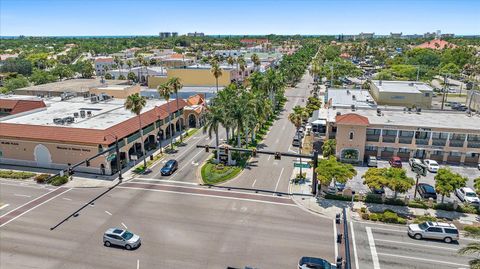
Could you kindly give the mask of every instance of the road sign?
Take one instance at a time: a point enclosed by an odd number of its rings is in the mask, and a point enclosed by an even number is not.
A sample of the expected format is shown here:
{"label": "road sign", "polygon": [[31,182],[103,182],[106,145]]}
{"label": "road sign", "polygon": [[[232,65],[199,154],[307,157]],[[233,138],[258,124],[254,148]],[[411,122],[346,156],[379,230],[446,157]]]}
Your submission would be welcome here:
{"label": "road sign", "polygon": [[294,167],[298,168],[302,167],[300,168],[310,168],[310,164],[308,163],[294,163]]}
{"label": "road sign", "polygon": [[116,156],[116,154],[112,154],[107,157],[107,161],[109,161],[113,160]]}

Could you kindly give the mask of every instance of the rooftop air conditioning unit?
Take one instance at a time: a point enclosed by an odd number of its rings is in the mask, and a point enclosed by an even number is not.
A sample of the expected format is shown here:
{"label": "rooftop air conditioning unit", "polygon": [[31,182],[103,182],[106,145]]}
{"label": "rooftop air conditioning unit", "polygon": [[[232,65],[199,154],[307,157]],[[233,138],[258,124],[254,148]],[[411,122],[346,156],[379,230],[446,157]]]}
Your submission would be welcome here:
{"label": "rooftop air conditioning unit", "polygon": [[382,115],[381,110],[382,109],[377,108],[377,116],[381,116]]}
{"label": "rooftop air conditioning unit", "polygon": [[92,116],[92,111],[87,111],[87,116],[90,117]]}
{"label": "rooftop air conditioning unit", "polygon": [[97,96],[91,96],[90,100],[91,100],[92,103],[98,103],[99,101],[99,97]]}
{"label": "rooftop air conditioning unit", "polygon": [[416,110],[417,114],[420,114],[422,110],[421,108],[417,108]]}
{"label": "rooftop air conditioning unit", "polygon": [[68,124],[73,123],[75,120],[75,118],[70,116],[68,117],[63,118],[63,121]]}
{"label": "rooftop air conditioning unit", "polygon": [[80,114],[81,118],[85,118],[85,110],[80,110]]}
{"label": "rooftop air conditioning unit", "polygon": [[79,117],[79,113],[78,112],[74,112],[73,114],[75,118],[78,118]]}
{"label": "rooftop air conditioning unit", "polygon": [[55,124],[63,125],[64,123],[64,119],[60,118],[54,118],[53,121]]}
{"label": "rooftop air conditioning unit", "polygon": [[356,110],[354,109],[356,109],[354,104],[351,105],[351,110],[354,111]]}
{"label": "rooftop air conditioning unit", "polygon": [[412,109],[413,108],[408,107],[410,108],[407,108],[408,113],[411,113]]}
{"label": "rooftop air conditioning unit", "polygon": [[340,116],[341,114],[342,113],[338,111],[337,113],[336,111],[336,116]]}

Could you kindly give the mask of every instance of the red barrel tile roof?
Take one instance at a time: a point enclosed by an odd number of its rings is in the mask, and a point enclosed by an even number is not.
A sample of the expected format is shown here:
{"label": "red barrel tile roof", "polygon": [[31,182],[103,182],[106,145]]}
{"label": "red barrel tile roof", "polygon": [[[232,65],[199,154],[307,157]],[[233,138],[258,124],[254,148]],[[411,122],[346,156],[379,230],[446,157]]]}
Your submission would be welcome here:
{"label": "red barrel tile roof", "polygon": [[369,121],[368,118],[354,113],[348,113],[350,114],[340,115],[336,116],[336,121],[337,125],[339,124],[344,125],[342,124],[349,125],[365,125],[365,126],[369,125]]}

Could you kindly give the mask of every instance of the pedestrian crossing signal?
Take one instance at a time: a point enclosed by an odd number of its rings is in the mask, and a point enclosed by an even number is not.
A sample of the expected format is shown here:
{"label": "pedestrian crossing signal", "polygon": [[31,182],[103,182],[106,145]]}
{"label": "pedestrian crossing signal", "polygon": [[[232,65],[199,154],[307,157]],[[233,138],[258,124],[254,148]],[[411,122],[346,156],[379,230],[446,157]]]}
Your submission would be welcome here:
{"label": "pedestrian crossing signal", "polygon": [[280,152],[276,152],[274,156],[275,161],[276,160],[280,160],[281,159],[281,155]]}
{"label": "pedestrian crossing signal", "polygon": [[209,152],[209,146],[207,146],[209,145],[205,146],[205,152]]}
{"label": "pedestrian crossing signal", "polygon": [[86,160],[86,166],[89,167],[90,165],[90,161],[88,160]]}

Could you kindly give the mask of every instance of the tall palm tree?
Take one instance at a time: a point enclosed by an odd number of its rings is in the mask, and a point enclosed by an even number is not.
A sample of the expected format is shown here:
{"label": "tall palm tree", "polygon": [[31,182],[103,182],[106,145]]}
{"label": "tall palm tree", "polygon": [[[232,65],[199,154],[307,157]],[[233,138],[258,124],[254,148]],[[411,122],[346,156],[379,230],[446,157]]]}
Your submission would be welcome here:
{"label": "tall palm tree", "polygon": [[121,71],[120,62],[121,62],[120,58],[117,56],[115,56],[114,59],[114,61],[116,65],[119,70],[120,73]]}
{"label": "tall palm tree", "polygon": [[235,61],[235,60],[232,56],[228,56],[227,61],[227,62],[230,66],[234,65]]}
{"label": "tall palm tree", "polygon": [[[181,82],[180,78],[176,77],[172,77],[167,81],[168,85],[170,85],[172,90],[176,97],[176,110],[179,111],[179,104],[178,93],[183,86],[183,85]],[[182,128],[182,123],[180,120],[180,141],[183,141]]]}
{"label": "tall palm tree", "polygon": [[[137,115],[139,123],[139,129],[141,140],[141,145],[142,155],[145,155],[144,158],[144,166],[145,170],[147,168],[146,159],[146,155],[144,143],[143,137],[143,133],[141,119],[141,112],[145,106],[147,101],[145,96],[141,96],[137,93],[134,94],[130,95],[129,95],[125,101],[124,106],[125,108],[129,110],[133,113]],[[117,156],[118,159],[121,156]]]}
{"label": "tall palm tree", "polygon": [[247,103],[246,96],[243,89],[239,89],[240,92],[233,105],[231,109],[231,113],[232,119],[236,126],[237,132],[237,147],[241,147],[241,135],[242,133],[245,129],[246,118],[245,118],[247,110]]}
{"label": "tall palm tree", "polygon": [[[294,112],[290,113],[288,117],[289,121],[295,126],[297,133],[302,125],[304,117],[303,112],[304,111],[300,110],[295,111],[294,109]],[[301,143],[300,143],[298,151],[299,151],[299,154],[301,154]],[[302,168],[300,165],[300,175],[303,176],[302,172]],[[300,156],[300,158],[300,164],[302,161]]]}
{"label": "tall palm tree", "polygon": [[217,61],[212,61],[211,66],[211,72],[215,78],[216,80],[216,92],[218,95],[218,79],[221,75],[222,77],[222,70],[219,65]]}
{"label": "tall palm tree", "polygon": [[129,72],[131,72],[131,67],[132,69],[133,64],[131,60],[127,60],[126,63],[129,68]]}
{"label": "tall palm tree", "polygon": [[237,60],[237,63],[239,67],[242,72],[242,82],[244,78],[244,72],[246,68],[246,62],[244,58],[242,57],[244,56],[239,56]]}
{"label": "tall palm tree", "polygon": [[173,91],[173,90],[171,86],[168,82],[166,83],[160,84],[157,89],[159,95],[165,99],[167,103],[168,122],[168,126],[170,133],[170,142],[171,148],[173,151],[173,133],[171,125],[171,116],[169,104],[170,97]]}
{"label": "tall palm tree", "polygon": [[256,71],[259,65],[260,67],[260,62],[261,64],[259,57],[256,53],[252,54],[251,59],[252,63],[253,62],[255,69]]}
{"label": "tall palm tree", "polygon": [[217,164],[220,160],[219,149],[219,135],[218,137],[219,127],[223,118],[223,114],[220,108],[216,106],[211,106],[208,111],[206,115],[206,121],[204,126],[203,129],[204,132],[208,132],[209,138],[213,137],[212,136],[212,132],[216,133],[215,134],[216,152],[216,156]]}

